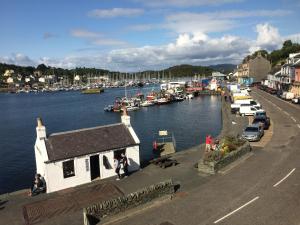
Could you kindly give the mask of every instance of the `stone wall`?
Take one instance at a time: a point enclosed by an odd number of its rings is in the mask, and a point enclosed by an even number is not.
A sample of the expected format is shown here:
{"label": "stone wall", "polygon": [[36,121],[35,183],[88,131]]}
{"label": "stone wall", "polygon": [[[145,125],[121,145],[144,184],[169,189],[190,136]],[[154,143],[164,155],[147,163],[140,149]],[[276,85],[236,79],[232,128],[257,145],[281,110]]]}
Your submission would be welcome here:
{"label": "stone wall", "polygon": [[138,206],[149,202],[157,198],[173,194],[174,192],[174,185],[171,179],[166,181],[161,182],[142,189],[124,196],[102,202],[94,204],[94,205],[87,207],[83,209],[84,221],[84,225],[88,225],[97,224],[92,221],[99,221],[103,218],[110,215],[114,215],[118,213]]}

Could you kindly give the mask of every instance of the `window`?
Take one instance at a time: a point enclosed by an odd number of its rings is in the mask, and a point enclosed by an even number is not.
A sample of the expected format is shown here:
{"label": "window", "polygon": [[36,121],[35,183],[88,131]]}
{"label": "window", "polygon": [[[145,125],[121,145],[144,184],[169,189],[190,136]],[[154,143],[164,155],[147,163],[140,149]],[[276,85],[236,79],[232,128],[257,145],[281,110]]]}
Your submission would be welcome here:
{"label": "window", "polygon": [[108,156],[103,155],[103,164],[106,169],[112,169],[112,166],[111,166],[107,157]]}
{"label": "window", "polygon": [[63,162],[63,172],[64,178],[66,178],[70,177],[75,176],[74,164],[74,160],[71,160]]}
{"label": "window", "polygon": [[89,163],[89,159],[85,159],[85,164],[87,173],[90,169],[90,168],[89,165],[90,167]]}

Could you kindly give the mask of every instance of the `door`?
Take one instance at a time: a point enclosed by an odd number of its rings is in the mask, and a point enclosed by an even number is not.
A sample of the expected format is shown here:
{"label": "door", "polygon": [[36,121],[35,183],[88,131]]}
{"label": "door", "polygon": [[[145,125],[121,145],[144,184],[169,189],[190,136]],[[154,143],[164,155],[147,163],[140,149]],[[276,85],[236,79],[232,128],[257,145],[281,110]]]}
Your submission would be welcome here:
{"label": "door", "polygon": [[90,166],[91,180],[93,180],[99,177],[100,177],[100,168],[99,159],[99,155],[92,155],[94,156],[90,156]]}

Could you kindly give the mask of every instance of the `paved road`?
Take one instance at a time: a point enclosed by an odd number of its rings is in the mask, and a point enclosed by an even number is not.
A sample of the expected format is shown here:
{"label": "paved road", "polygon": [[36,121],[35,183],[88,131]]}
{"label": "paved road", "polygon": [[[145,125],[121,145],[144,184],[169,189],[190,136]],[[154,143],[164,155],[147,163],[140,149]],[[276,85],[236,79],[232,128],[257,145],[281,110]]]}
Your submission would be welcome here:
{"label": "paved road", "polygon": [[261,102],[273,121],[273,135],[271,141],[263,148],[255,148],[252,156],[225,174],[219,174],[213,177],[188,190],[186,194],[162,205],[148,210],[138,215],[131,217],[114,224],[132,224],[159,225],[165,222],[176,225],[222,224],[239,225],[261,225],[265,224],[276,225],[300,225],[300,156],[299,152],[300,140],[300,108],[280,100],[273,96],[259,90],[253,90],[252,96]]}

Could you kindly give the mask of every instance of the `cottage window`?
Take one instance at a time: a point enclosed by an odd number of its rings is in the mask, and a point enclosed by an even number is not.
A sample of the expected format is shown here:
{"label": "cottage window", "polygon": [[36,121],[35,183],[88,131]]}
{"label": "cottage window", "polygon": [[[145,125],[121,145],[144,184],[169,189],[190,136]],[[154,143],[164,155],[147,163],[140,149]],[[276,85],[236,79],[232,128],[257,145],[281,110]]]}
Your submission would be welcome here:
{"label": "cottage window", "polygon": [[63,172],[64,178],[66,178],[70,177],[75,176],[74,164],[74,160],[71,160],[63,162]]}
{"label": "cottage window", "polygon": [[103,155],[103,164],[106,170],[107,169],[112,169],[112,166],[111,166],[107,157],[108,156]]}

